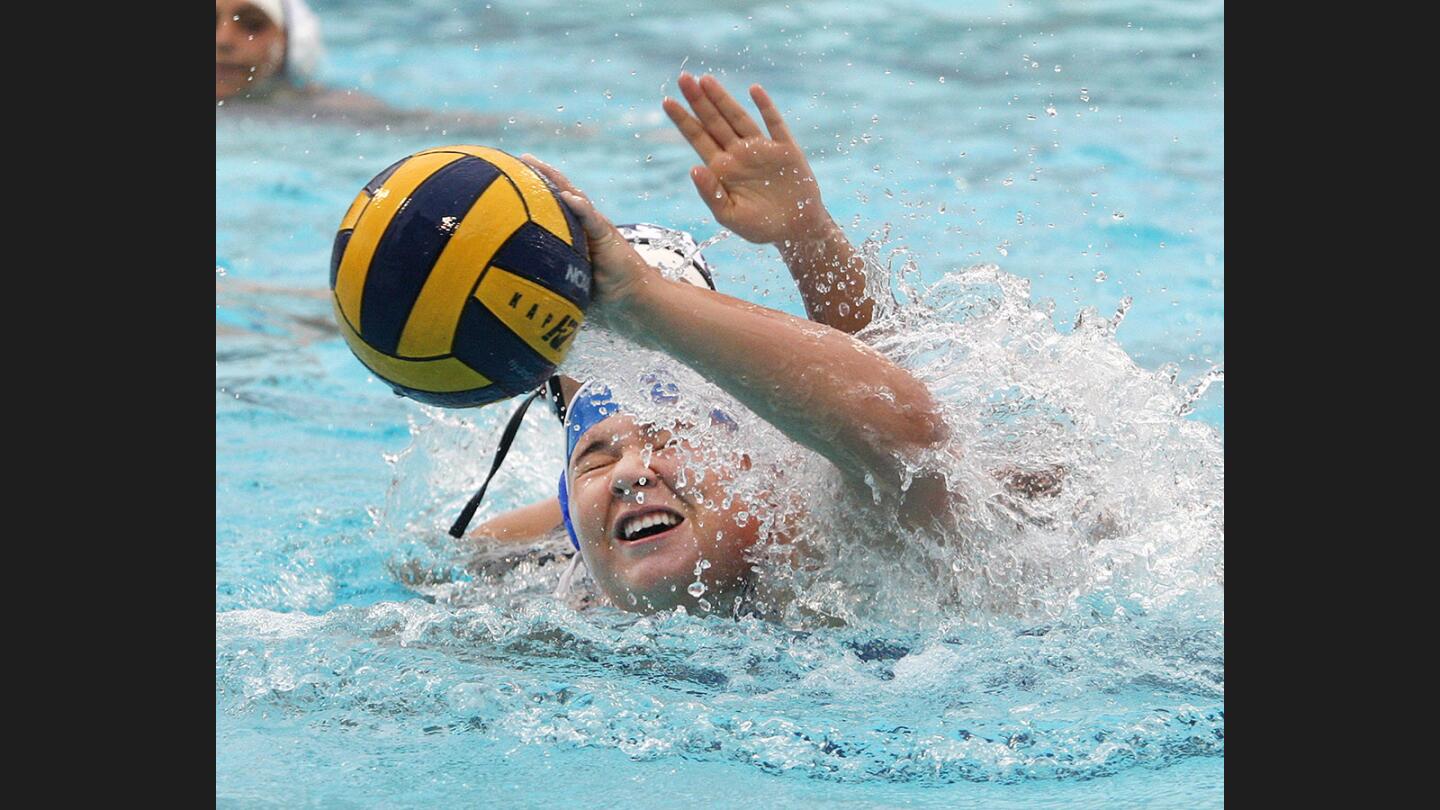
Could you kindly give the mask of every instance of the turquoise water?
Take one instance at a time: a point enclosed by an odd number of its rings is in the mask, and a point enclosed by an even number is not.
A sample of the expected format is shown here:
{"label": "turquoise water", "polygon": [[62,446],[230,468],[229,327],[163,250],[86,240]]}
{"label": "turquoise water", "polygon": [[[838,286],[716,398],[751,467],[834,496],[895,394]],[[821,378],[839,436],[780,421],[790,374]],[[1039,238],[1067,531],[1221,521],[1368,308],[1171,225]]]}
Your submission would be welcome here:
{"label": "turquoise water", "polygon": [[[402,6],[317,1],[330,51],[324,79],[432,115],[357,124],[217,110],[216,689],[217,803],[353,806],[494,802],[509,806],[657,804],[743,796],[770,806],[1216,805],[1222,803],[1224,738],[1223,469],[1224,48],[1222,4],[1104,3],[1081,14],[1054,5],[932,2],[667,4],[665,14],[639,5],[425,3]],[[536,554],[474,573],[442,532],[485,468],[505,408],[450,415],[398,399],[365,372],[331,330],[325,287],[332,232],[359,186],[396,158],[428,146],[474,141],[555,161],[612,216],[716,233],[685,174],[695,160],[658,108],[681,67],[714,71],[734,87],[763,82],[809,150],[830,210],[892,272],[893,317],[968,344],[937,359],[895,338],[872,339],[913,366],[962,412],[981,403],[1041,402],[1072,416],[1058,445],[1125,527],[1122,536],[1043,558],[1079,525],[1015,533],[1008,548],[1068,567],[1018,609],[990,610],[981,585],[945,603],[908,580],[886,596],[890,607],[837,628],[579,611],[549,597],[559,571]],[[731,238],[707,250],[723,289],[799,314],[802,310],[777,257]],[[531,419],[483,514],[548,494],[560,443],[553,426]],[[1035,453],[1023,429],[1018,441],[977,442],[977,452]]]}

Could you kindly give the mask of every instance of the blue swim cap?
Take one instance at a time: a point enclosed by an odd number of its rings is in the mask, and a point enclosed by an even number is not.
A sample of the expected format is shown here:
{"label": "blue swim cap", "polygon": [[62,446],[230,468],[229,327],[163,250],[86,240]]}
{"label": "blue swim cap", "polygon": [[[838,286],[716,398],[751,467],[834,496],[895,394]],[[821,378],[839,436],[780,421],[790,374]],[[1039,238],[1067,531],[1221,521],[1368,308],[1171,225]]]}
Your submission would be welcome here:
{"label": "blue swim cap", "polygon": [[[610,388],[601,383],[590,381],[581,385],[568,406],[565,425],[567,451],[564,465],[559,478],[559,501],[564,525],[572,545],[579,551],[578,537],[569,515],[568,482],[569,463],[580,440],[589,430],[611,416],[626,410],[615,399]],[[650,383],[649,396],[656,404],[673,404],[679,401],[680,390],[678,385],[664,376],[662,371],[645,375],[644,381]],[[733,432],[739,426],[728,413],[717,408],[711,411],[711,422]]]}
{"label": "blue swim cap", "polygon": [[569,462],[581,438],[593,427],[621,410],[608,386],[588,382],[581,385],[567,407],[565,424],[566,440],[566,456],[559,480],[559,498],[563,522],[571,543],[578,551],[580,547],[569,513],[568,489],[567,485]]}

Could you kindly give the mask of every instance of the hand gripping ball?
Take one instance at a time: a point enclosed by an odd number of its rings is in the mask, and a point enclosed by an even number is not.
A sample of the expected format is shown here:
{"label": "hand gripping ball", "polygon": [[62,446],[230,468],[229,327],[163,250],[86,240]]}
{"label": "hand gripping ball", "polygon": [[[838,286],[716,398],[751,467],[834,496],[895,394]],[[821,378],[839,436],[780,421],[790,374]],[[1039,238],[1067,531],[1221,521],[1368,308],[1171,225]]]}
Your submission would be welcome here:
{"label": "hand gripping ball", "polygon": [[333,246],[329,280],[336,318],[346,343],[363,364],[400,394],[430,404],[455,408],[479,406],[529,391],[541,384],[566,355],[590,301],[591,272],[587,246],[581,226],[548,182],[516,157],[491,148],[467,145],[435,148],[412,155],[388,167],[363,188],[343,218]]}

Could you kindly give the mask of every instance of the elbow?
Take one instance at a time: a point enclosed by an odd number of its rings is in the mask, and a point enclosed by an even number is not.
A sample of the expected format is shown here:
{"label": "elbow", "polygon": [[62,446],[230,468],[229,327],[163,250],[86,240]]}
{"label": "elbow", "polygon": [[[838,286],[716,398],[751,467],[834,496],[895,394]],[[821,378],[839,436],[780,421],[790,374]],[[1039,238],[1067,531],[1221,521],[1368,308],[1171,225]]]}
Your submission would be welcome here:
{"label": "elbow", "polygon": [[949,429],[940,411],[938,404],[925,386],[918,381],[914,381],[908,396],[904,398],[901,414],[904,427],[901,435],[905,444],[917,449],[928,449],[937,447],[945,443],[949,438]]}
{"label": "elbow", "polygon": [[915,449],[930,449],[943,445],[949,439],[949,429],[937,410],[932,407],[915,410],[906,416],[905,422],[904,443]]}
{"label": "elbow", "polygon": [[949,437],[949,429],[934,398],[923,383],[907,375],[874,390],[868,402],[868,417],[863,420],[868,423],[871,444],[887,455],[930,449],[943,445]]}

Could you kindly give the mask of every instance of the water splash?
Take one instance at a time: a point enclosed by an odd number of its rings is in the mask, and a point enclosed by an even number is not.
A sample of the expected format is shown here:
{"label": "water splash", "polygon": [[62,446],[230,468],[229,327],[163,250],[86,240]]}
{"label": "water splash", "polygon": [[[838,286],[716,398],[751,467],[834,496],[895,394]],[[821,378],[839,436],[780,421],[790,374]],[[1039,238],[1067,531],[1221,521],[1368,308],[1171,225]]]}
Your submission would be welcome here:
{"label": "water splash", "polygon": [[[785,593],[783,619],[797,626],[880,621],[896,627],[957,620],[982,624],[1003,617],[1056,620],[1079,611],[1145,612],[1189,596],[1223,605],[1223,452],[1217,431],[1183,416],[1224,372],[1217,370],[1186,386],[1177,383],[1172,372],[1142,369],[1115,340],[1132,300],[1126,297],[1108,319],[1084,308],[1067,333],[1056,328],[1051,309],[1031,302],[1028,282],[989,264],[959,269],[927,285],[915,257],[883,230],[861,246],[868,287],[876,299],[875,320],[859,337],[924,380],[938,400],[953,440],[949,446],[904,462],[905,486],[937,478],[961,506],[946,524],[922,532],[904,529],[874,504],[883,500],[880,487],[850,484],[826,461],[793,443],[693,371],[590,325],[562,370],[578,379],[606,378],[640,421],[689,426],[679,431],[684,480],[700,481],[723,470],[737,528],[755,520],[762,541],[751,554],[767,580]],[[488,457],[489,442],[506,414],[485,411],[474,417],[427,410],[431,422],[411,425],[423,452],[406,458],[425,467],[423,475],[399,475],[387,508],[419,519],[388,522],[406,538],[404,553],[425,555],[442,571],[461,564],[422,528],[464,499],[460,479],[474,479]],[[506,466],[518,477],[513,486],[500,485],[478,520],[552,491],[560,457],[556,426],[531,419]],[[718,426],[710,416],[715,408],[734,416],[734,425]],[[400,494],[401,478],[426,482]],[[444,510],[433,508],[437,492],[449,493]],[[857,385],[856,396],[884,395]],[[656,385],[675,394],[655,399]],[[796,379],[808,373],[798,357]],[[797,547],[806,563],[795,565]]]}

